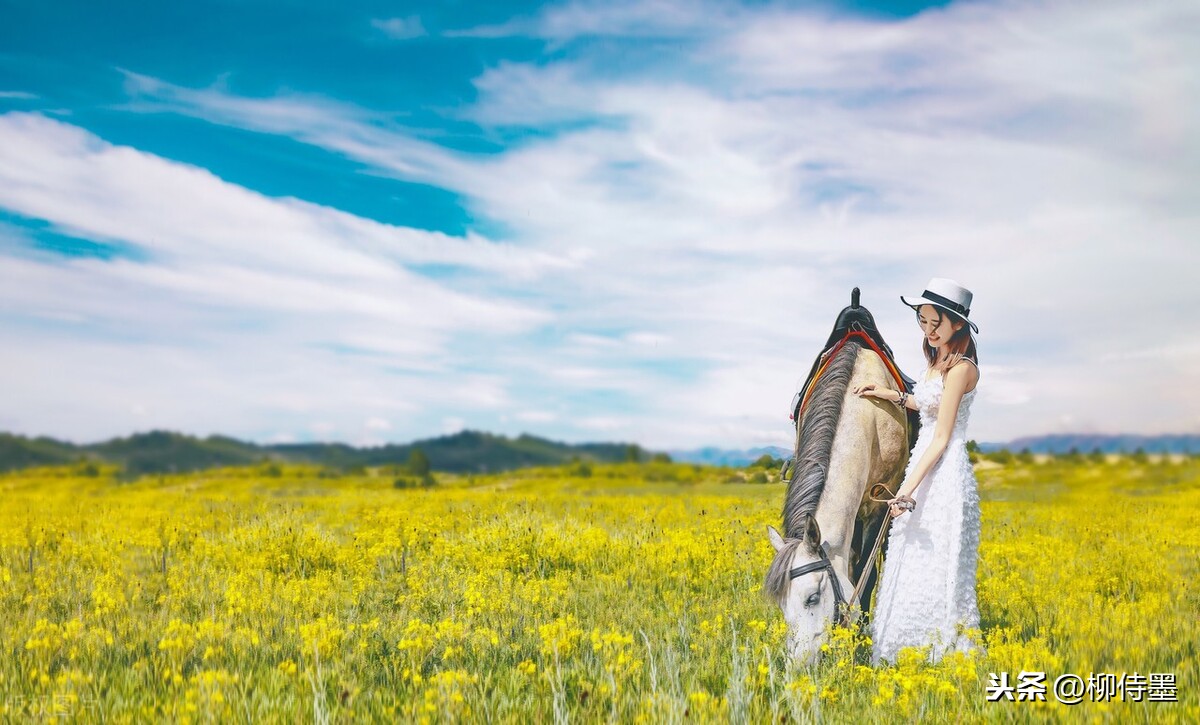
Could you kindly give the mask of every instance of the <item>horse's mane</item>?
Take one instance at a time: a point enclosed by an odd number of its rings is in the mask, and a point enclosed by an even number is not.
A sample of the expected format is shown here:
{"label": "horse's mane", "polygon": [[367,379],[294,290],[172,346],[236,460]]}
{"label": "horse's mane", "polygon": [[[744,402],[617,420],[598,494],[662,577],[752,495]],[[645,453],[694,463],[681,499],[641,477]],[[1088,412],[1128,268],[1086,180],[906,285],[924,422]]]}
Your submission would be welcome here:
{"label": "horse's mane", "polygon": [[815,512],[824,487],[832,453],[833,440],[839,423],[847,387],[853,373],[858,353],[864,346],[859,340],[849,340],[839,351],[818,381],[809,401],[803,420],[803,428],[797,440],[790,479],[783,508],[783,533],[785,537],[795,537],[801,535],[805,513]]}
{"label": "horse's mane", "polygon": [[803,427],[798,438],[783,508],[783,532],[785,547],[777,553],[767,573],[765,586],[767,593],[777,599],[781,597],[789,577],[788,565],[803,533],[806,514],[815,513],[824,488],[830,463],[833,441],[840,419],[846,389],[853,373],[859,350],[865,347],[859,340],[850,339],[838,352],[818,381],[808,402],[803,419]]}

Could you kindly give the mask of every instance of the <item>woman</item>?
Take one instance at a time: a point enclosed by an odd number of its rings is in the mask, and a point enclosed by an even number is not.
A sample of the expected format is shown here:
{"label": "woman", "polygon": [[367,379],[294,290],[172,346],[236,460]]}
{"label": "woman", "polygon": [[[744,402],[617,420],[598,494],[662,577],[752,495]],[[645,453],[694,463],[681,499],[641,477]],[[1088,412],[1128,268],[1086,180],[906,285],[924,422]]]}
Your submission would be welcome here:
{"label": "woman", "polygon": [[923,333],[923,350],[929,366],[911,395],[870,384],[856,387],[852,392],[862,397],[874,397],[920,412],[921,427],[897,495],[888,502],[891,525],[878,594],[871,619],[872,665],[887,660],[895,664],[900,648],[929,646],[929,661],[935,662],[952,649],[967,652],[976,649],[967,630],[979,630],[979,616],[975,589],[981,514],[977,485],[966,448],[966,428],[979,377],[978,360],[972,332],[979,328],[967,318],[973,294],[950,279],[932,278],[921,295],[900,299],[915,310]]}

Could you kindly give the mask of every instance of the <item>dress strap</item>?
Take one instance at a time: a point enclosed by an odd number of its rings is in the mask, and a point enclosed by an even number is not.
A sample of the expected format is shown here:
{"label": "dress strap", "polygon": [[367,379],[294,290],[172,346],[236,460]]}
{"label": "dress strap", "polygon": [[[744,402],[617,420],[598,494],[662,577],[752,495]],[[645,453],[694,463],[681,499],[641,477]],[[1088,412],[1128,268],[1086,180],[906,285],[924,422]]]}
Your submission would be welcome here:
{"label": "dress strap", "polygon": [[978,382],[980,374],[978,365],[975,361],[967,357],[962,357],[956,365],[964,361],[969,362],[975,366],[977,370],[977,379],[975,387],[971,390],[966,392],[965,394],[974,393],[978,388]]}
{"label": "dress strap", "polygon": [[979,368],[973,359],[966,357],[964,357],[959,360],[959,363],[964,362],[969,362],[974,365],[977,369],[978,372]]}
{"label": "dress strap", "polygon": [[[976,366],[978,372],[979,369],[977,363],[973,360],[967,357],[962,357],[956,365],[960,363],[965,361],[970,363]],[[924,379],[926,381],[932,380],[932,377],[928,374],[934,369],[931,367],[927,367],[925,372]]]}

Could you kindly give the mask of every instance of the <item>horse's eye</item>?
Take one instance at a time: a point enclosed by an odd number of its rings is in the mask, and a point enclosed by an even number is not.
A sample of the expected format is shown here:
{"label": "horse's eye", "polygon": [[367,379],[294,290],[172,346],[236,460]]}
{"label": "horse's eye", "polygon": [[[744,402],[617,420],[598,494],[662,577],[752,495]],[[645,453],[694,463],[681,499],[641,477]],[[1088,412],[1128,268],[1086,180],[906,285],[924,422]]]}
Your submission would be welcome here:
{"label": "horse's eye", "polygon": [[813,607],[817,605],[820,599],[820,595],[819,592],[815,592],[806,599],[805,605],[807,607]]}

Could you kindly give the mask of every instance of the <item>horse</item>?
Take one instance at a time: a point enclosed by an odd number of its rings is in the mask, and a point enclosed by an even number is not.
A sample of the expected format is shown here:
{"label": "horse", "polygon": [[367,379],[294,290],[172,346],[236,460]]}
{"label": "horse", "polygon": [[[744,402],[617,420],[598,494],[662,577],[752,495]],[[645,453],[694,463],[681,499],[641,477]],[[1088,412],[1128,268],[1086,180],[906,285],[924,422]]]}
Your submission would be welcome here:
{"label": "horse", "polygon": [[[782,513],[783,534],[768,525],[768,536],[776,552],[764,580],[764,594],[779,604],[788,627],[787,647],[793,659],[810,664],[816,661],[827,636],[829,622],[848,624],[868,612],[878,573],[869,556],[882,527],[888,522],[887,506],[868,495],[873,482],[881,482],[893,493],[901,483],[920,422],[916,414],[875,398],[862,398],[848,392],[853,386],[870,383],[896,390],[911,391],[916,381],[900,372],[868,309],[859,305],[859,288],[852,289],[851,305],[842,310],[822,354],[816,359],[805,385],[792,403],[796,435],[787,488]],[[852,596],[864,572],[868,576],[859,598]]]}

